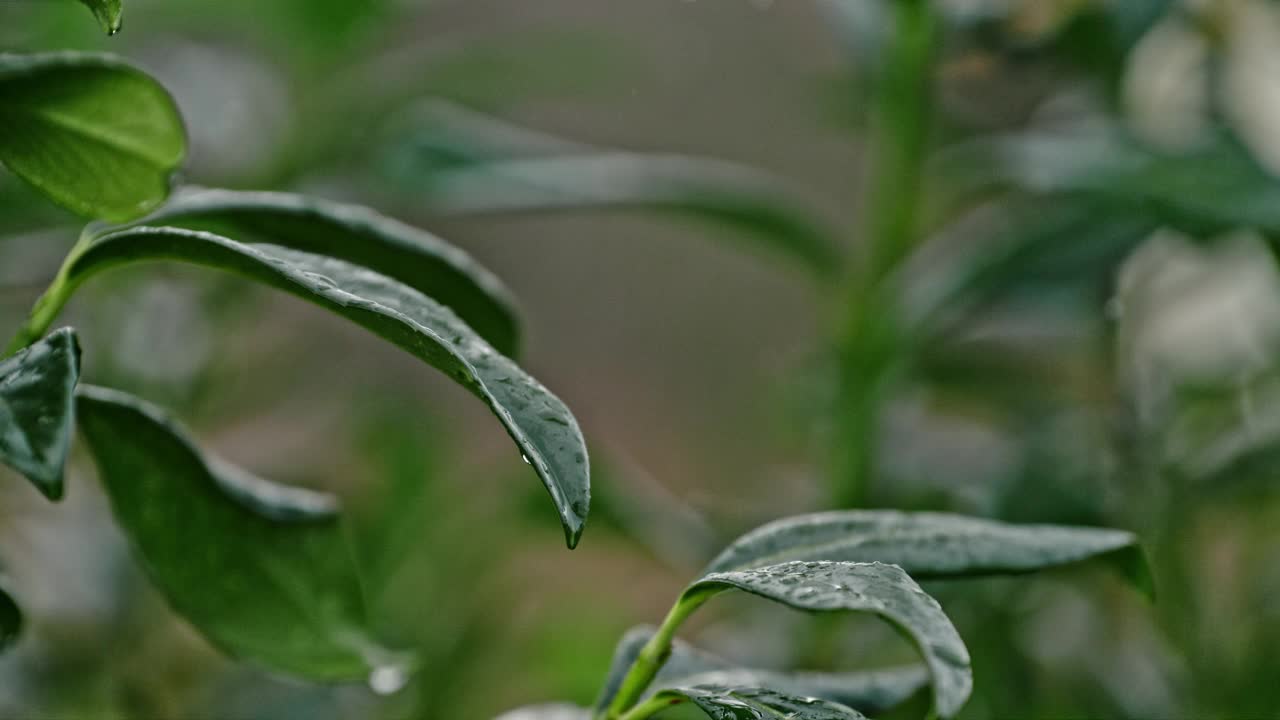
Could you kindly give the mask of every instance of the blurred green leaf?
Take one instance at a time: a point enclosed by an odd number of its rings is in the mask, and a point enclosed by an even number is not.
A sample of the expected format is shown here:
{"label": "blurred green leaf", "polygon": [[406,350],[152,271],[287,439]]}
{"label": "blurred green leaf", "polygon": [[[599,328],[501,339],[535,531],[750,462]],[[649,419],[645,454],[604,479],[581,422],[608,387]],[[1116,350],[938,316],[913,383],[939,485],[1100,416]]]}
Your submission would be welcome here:
{"label": "blurred green leaf", "polygon": [[1151,576],[1135,535],[1119,530],[1049,525],[1016,525],[952,514],[924,512],[913,513],[885,510],[857,510],[827,512],[786,518],[765,525],[739,538],[709,564],[706,573],[738,571],[792,561],[880,562],[899,566],[917,580],[996,574],[1024,573],[1099,556],[1115,563],[1137,587],[1149,594],[1154,592]]}
{"label": "blurred green leaf", "polygon": [[0,162],[63,207],[88,217],[121,222],[141,215],[160,204],[169,193],[170,176],[184,158],[186,142],[182,122],[172,98],[153,78],[112,56],[72,53],[33,55],[0,55],[0,156]]}
{"label": "blurred green leaf", "polygon": [[360,206],[336,203],[294,194],[195,189],[181,191],[158,212],[144,219],[142,223],[211,231],[246,243],[277,245],[346,261],[368,268],[406,284],[454,311],[458,316],[501,353],[514,357],[519,347],[519,330],[514,298],[501,281],[463,251],[433,235]]}
{"label": "blurred green leaf", "polygon": [[587,709],[564,703],[553,703],[522,708],[510,711],[499,716],[494,720],[590,720],[590,714]]}
{"label": "blurred green leaf", "polygon": [[114,35],[119,32],[122,26],[122,0],[80,0],[83,4],[87,6],[98,20],[107,34]]}
{"label": "blurred green leaf", "polygon": [[436,105],[427,113],[405,148],[396,147],[390,175],[437,213],[465,215],[632,210],[659,212],[714,223],[743,233],[775,255],[797,262],[821,279],[831,279],[841,268],[841,257],[831,231],[791,184],[763,172],[725,161],[679,155],[634,153],[579,145],[457,109]]}
{"label": "blurred green leaf", "polygon": [[[654,680],[654,687],[663,687],[714,684],[744,687],[770,687],[798,696],[814,697],[846,705],[861,712],[876,715],[898,705],[928,684],[928,671],[921,665],[846,673],[782,672],[742,668],[726,660],[704,652],[676,639],[672,644],[671,653]],[[637,627],[627,632],[617,646],[600,695],[594,706],[600,712],[613,700],[627,672],[638,656],[642,647],[655,635],[655,627]]]}
{"label": "blurred green leaf", "polygon": [[413,289],[377,273],[342,261],[278,247],[253,247],[208,232],[168,227],[137,226],[123,229],[106,228],[93,235],[65,269],[65,295],[93,274],[112,267],[147,260],[176,260],[232,271],[303,298],[355,322],[438,369],[479,398],[492,410],[543,482],[559,512],[568,545],[573,548],[582,533],[589,505],[589,476],[587,450],[575,418],[559,399],[505,356],[497,353],[451,311]]}
{"label": "blurred green leaf", "polygon": [[4,652],[16,642],[21,632],[23,621],[21,610],[2,584],[0,584],[0,653]]}
{"label": "blurred green leaf", "polygon": [[666,689],[662,690],[634,712],[624,716],[629,720],[634,717],[638,720],[656,715],[664,708],[687,702],[693,704],[714,720],[730,720],[734,718],[788,718],[794,720],[858,720],[866,718],[862,714],[844,706],[815,698],[797,697],[770,689],[747,686],[733,686],[718,684],[707,684]]}
{"label": "blurred green leaf", "polygon": [[769,599],[796,609],[818,612],[851,611],[872,613],[887,621],[911,641],[923,656],[932,679],[934,702],[940,717],[952,718],[965,703],[972,689],[972,674],[969,654],[961,638],[936,601],[926,593],[899,567],[880,563],[834,562],[802,562],[796,561],[732,571],[707,573],[684,591],[673,614],[686,616],[712,597],[728,590],[737,589]]}
{"label": "blurred green leaf", "polygon": [[230,655],[270,669],[327,681],[364,679],[385,654],[367,637],[360,583],[340,519],[334,512],[266,513],[262,502],[226,493],[226,487],[253,485],[257,496],[300,497],[304,493],[317,497],[308,504],[329,504],[322,496],[304,490],[278,487],[201,453],[187,437],[187,433],[158,409],[122,392],[83,385],[77,393],[80,425],[92,451],[116,517],[151,579],[175,610]]}
{"label": "blurred green leaf", "polygon": [[79,376],[80,351],[74,331],[64,327],[0,363],[0,461],[23,474],[50,500],[59,500],[64,492],[64,468],[74,426],[74,405],[73,392]]}

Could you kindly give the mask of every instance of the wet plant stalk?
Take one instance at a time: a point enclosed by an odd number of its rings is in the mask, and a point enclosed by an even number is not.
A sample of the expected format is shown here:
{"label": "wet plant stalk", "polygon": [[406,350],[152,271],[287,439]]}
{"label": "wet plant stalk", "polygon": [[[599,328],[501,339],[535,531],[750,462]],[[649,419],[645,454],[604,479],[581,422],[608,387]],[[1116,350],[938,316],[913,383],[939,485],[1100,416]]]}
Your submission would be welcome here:
{"label": "wet plant stalk", "polygon": [[922,167],[928,132],[933,62],[939,24],[929,0],[898,0],[892,2],[894,27],[882,70],[876,80],[869,139],[872,161],[866,207],[869,219],[866,235],[869,246],[864,261],[852,272],[839,339],[840,374],[834,444],[832,502],[838,508],[864,507],[874,468],[879,420],[895,363],[894,298],[890,285],[893,275],[916,242],[920,209]]}
{"label": "wet plant stalk", "polygon": [[671,609],[656,632],[643,647],[623,680],[614,698],[604,712],[596,715],[596,720],[628,720],[634,717],[642,718],[649,716],[644,714],[635,715],[641,708],[633,708],[669,657],[676,631],[691,614],[718,592],[706,591],[690,596],[682,596]]}

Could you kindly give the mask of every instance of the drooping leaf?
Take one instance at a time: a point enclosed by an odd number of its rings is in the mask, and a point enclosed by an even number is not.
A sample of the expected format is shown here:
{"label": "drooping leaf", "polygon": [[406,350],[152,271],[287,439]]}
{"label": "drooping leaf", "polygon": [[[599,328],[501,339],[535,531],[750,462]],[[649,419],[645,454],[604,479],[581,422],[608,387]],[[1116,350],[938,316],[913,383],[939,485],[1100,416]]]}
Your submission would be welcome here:
{"label": "drooping leaf", "polygon": [[[386,657],[368,637],[360,584],[341,521],[330,499],[303,489],[278,487],[199,452],[184,431],[158,409],[122,392],[83,385],[77,393],[80,426],[95,458],[115,516],[149,577],[175,610],[229,655],[274,670],[325,681],[363,679]],[[226,493],[226,486],[259,488],[251,497]],[[284,501],[264,504],[261,497],[272,493]],[[294,505],[294,513],[278,513],[279,504]]]}
{"label": "drooping leaf", "polygon": [[764,250],[796,262],[821,279],[830,279],[841,267],[840,254],[829,229],[794,187],[764,172],[725,161],[677,155],[646,154],[594,148],[566,142],[451,109],[443,118],[424,126],[406,150],[397,148],[393,171],[404,186],[436,212],[465,215],[605,210],[638,210],[687,217],[729,227],[758,242]]}
{"label": "drooping leaf", "polygon": [[798,697],[774,690],[761,688],[707,684],[664,689],[657,693],[646,703],[645,707],[673,706],[687,702],[697,707],[712,720],[763,720],[767,718],[787,718],[793,720],[863,720],[866,716],[846,706],[815,698]]}
{"label": "drooping leaf", "polygon": [[80,0],[83,4],[87,6],[98,20],[107,34],[114,35],[119,32],[122,26],[122,0]]}
{"label": "drooping leaf", "polygon": [[494,720],[590,720],[591,715],[587,709],[564,703],[554,703],[522,708],[506,712],[499,716]]}
{"label": "drooping leaf", "polygon": [[736,540],[711,562],[706,572],[729,572],[800,560],[811,561],[881,562],[898,566],[919,580],[978,575],[1024,573],[1102,556],[1115,563],[1140,590],[1149,594],[1155,591],[1135,534],[1112,529],[1045,525],[1016,525],[946,513],[855,510],[818,513],[787,518],[764,525]]}
{"label": "drooping leaf", "polygon": [[577,545],[589,507],[589,467],[585,442],[572,414],[559,399],[510,360],[492,349],[450,310],[405,285],[373,271],[338,260],[277,247],[249,246],[212,233],[176,228],[140,226],[95,235],[66,268],[66,283],[71,289],[95,273],[111,267],[148,260],[177,260],[231,271],[301,297],[361,325],[440,370],[484,402],[498,418],[548,490],[559,513],[569,547]]}
{"label": "drooping leaf", "polygon": [[185,156],[186,138],[177,107],[166,91],[150,76],[112,56],[72,53],[29,55],[0,55],[0,162],[61,206],[84,216],[122,222],[139,216],[160,204],[170,192],[170,176]]}
{"label": "drooping leaf", "polygon": [[16,642],[21,632],[23,621],[21,610],[15,601],[8,593],[2,584],[0,584],[0,654],[6,650]]}
{"label": "drooping leaf", "polygon": [[[922,665],[916,665],[847,673],[783,672],[742,668],[726,660],[701,651],[676,638],[672,645],[670,655],[653,681],[653,688],[712,684],[742,687],[768,687],[799,696],[814,697],[842,704],[867,714],[875,715],[898,705],[928,684],[928,672]],[[627,672],[656,630],[651,627],[637,627],[627,632],[618,644],[599,697],[594,706],[598,712],[605,709],[614,698]]]}
{"label": "drooping leaf", "polygon": [[156,213],[142,221],[151,225],[164,225],[211,231],[250,244],[271,244],[344,260],[396,279],[451,309],[499,352],[513,357],[518,349],[518,320],[513,297],[500,280],[460,249],[424,231],[379,214],[367,208],[284,193],[194,189],[182,191]]}
{"label": "drooping leaf", "polygon": [[800,562],[796,561],[739,570],[708,573],[685,589],[677,607],[686,614],[715,595],[731,589],[742,590],[797,609],[816,612],[851,611],[872,613],[889,622],[914,644],[922,655],[931,677],[935,706],[940,717],[954,717],[973,689],[969,654],[959,635],[936,601],[926,593],[898,566],[876,563],[834,562]]}
{"label": "drooping leaf", "polygon": [[73,392],[79,376],[79,347],[74,331],[64,327],[0,363],[0,461],[26,476],[50,500],[59,500],[64,492],[64,468],[74,426],[74,405]]}

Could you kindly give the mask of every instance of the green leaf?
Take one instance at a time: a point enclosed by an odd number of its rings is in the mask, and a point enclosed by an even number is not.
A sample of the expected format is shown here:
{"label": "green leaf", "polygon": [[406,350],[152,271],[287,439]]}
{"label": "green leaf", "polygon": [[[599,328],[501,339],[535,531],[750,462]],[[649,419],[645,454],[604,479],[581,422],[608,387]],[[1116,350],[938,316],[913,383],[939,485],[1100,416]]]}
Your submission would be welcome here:
{"label": "green leaf", "polygon": [[33,55],[0,55],[0,162],[61,206],[87,217],[123,221],[138,217],[160,204],[169,193],[170,174],[180,165],[185,153],[185,134],[176,105],[166,91],[151,77],[118,59],[105,55],[61,53]]}
{"label": "green leaf", "polygon": [[[181,428],[158,409],[122,392],[82,385],[77,394],[80,426],[94,456],[115,516],[149,577],[175,610],[226,653],[269,669],[325,681],[363,679],[374,669],[382,653],[364,632],[367,626],[361,588],[341,521],[329,497],[301,489],[278,487],[198,451]],[[245,490],[235,496],[226,492],[228,486]],[[281,505],[293,507],[293,512],[281,512]]]}
{"label": "green leaf", "polygon": [[104,31],[109,35],[116,35],[122,27],[122,0],[81,0],[81,2],[89,8],[102,26]]}
{"label": "green leaf", "polygon": [[64,468],[74,425],[74,407],[73,392],[78,379],[80,351],[74,331],[64,327],[0,363],[0,461],[24,475],[50,500],[59,500],[64,492]]}
{"label": "green leaf", "polygon": [[[875,715],[891,709],[912,696],[928,683],[928,672],[923,666],[917,665],[847,673],[785,672],[741,668],[728,661],[697,649],[677,639],[672,642],[670,655],[654,679],[654,687],[666,687],[714,684],[744,687],[769,687],[800,696],[815,697],[848,706],[864,713]],[[626,674],[639,655],[642,648],[655,635],[655,627],[637,627],[627,632],[618,644],[600,695],[593,707],[599,712],[607,708],[617,693]]]}
{"label": "green leaf", "polygon": [[507,358],[494,350],[451,311],[415,290],[376,272],[344,262],[278,247],[250,246],[207,232],[175,228],[139,226],[91,236],[65,268],[65,287],[58,292],[64,296],[94,273],[113,267],[142,261],[175,260],[232,271],[303,298],[363,326],[443,372],[480,399],[492,410],[543,482],[559,512],[569,547],[575,546],[582,532],[589,505],[589,465],[585,443],[574,417],[559,399]]}
{"label": "green leaf", "polygon": [[16,642],[21,632],[23,621],[21,610],[2,584],[0,584],[0,652],[5,651]]}
{"label": "green leaf", "polygon": [[946,718],[955,716],[973,689],[969,654],[959,635],[936,601],[926,593],[898,566],[876,563],[832,562],[786,562],[751,569],[708,573],[688,587],[682,595],[674,612],[685,616],[712,597],[730,589],[742,590],[800,610],[819,612],[846,611],[870,612],[889,622],[913,643],[921,653],[931,676],[935,705],[940,716]]}
{"label": "green leaf", "polygon": [[773,690],[760,688],[707,684],[661,690],[635,711],[625,716],[627,720],[651,717],[664,708],[688,702],[697,707],[712,720],[763,720],[767,718],[787,718],[793,720],[863,720],[865,715],[842,705],[815,698],[797,697]]}
{"label": "green leaf", "polygon": [[509,711],[499,716],[494,720],[590,720],[590,714],[588,710],[567,703],[552,703],[548,704],[527,707]]}
{"label": "green leaf", "polygon": [[181,191],[158,212],[142,221],[147,224],[172,226],[211,231],[247,243],[277,245],[346,261],[370,269],[408,285],[448,307],[496,349],[507,356],[514,356],[518,348],[518,320],[513,297],[500,280],[460,249],[431,234],[364,208],[291,194],[197,189]]}
{"label": "green leaf", "polygon": [[830,230],[793,185],[758,170],[725,161],[670,154],[661,155],[618,151],[573,144],[460,110],[432,113],[406,150],[397,147],[392,172],[418,198],[424,196],[428,207],[439,213],[464,215],[629,210],[656,212],[710,222],[738,231],[772,254],[794,261],[824,280],[833,279],[843,264]]}
{"label": "green leaf", "polygon": [[742,570],[796,560],[814,561],[877,562],[897,565],[919,580],[981,575],[1023,573],[1101,556],[1115,563],[1135,585],[1150,596],[1155,589],[1135,534],[1111,529],[1046,525],[1012,525],[984,519],[941,513],[855,510],[828,512],[792,517],[764,525],[736,540],[708,565],[707,573]]}

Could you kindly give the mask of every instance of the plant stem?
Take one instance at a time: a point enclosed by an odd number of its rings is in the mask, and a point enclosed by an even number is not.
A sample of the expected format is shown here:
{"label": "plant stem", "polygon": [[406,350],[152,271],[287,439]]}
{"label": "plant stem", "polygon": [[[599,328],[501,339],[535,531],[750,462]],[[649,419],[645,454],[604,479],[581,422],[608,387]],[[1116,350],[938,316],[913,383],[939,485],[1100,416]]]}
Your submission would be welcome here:
{"label": "plant stem", "polygon": [[[636,711],[626,713],[638,700],[651,683],[670,655],[675,633],[687,618],[718,591],[711,590],[698,593],[690,596],[682,595],[665,617],[660,627],[640,651],[607,709],[597,717],[601,720],[631,720]],[[639,715],[635,717],[648,717]]]}
{"label": "plant stem", "polygon": [[663,698],[652,698],[645,702],[633,708],[620,717],[619,720],[645,720],[662,711],[676,705],[686,702],[685,698],[679,697],[667,697]]}
{"label": "plant stem", "polygon": [[76,285],[68,280],[70,268],[90,243],[88,233],[82,235],[68,253],[54,279],[35,303],[27,319],[11,340],[0,358],[9,357],[40,339],[44,336],[74,292]]}
{"label": "plant stem", "polygon": [[851,278],[840,342],[840,373],[832,496],[836,507],[864,506],[874,466],[877,428],[894,356],[893,295],[887,281],[912,249],[917,238],[922,169],[928,131],[934,50],[939,26],[929,0],[893,0],[894,31],[875,90],[869,145],[875,153],[869,185],[868,257]]}

